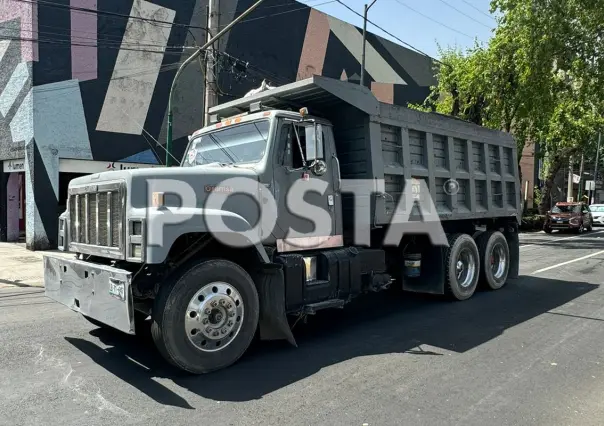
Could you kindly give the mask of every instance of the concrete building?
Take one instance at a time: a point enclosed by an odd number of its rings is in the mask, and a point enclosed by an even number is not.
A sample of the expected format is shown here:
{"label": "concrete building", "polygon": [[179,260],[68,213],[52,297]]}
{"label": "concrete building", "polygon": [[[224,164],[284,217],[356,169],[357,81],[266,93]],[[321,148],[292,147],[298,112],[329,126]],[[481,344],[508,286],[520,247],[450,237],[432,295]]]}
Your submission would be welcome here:
{"label": "concrete building", "polygon": [[537,204],[534,198],[534,191],[535,187],[539,187],[539,157],[538,155],[539,143],[527,143],[523,149],[519,163],[522,177],[521,188],[522,200],[526,202],[526,208],[530,209],[537,208]]}
{"label": "concrete building", "polygon": [[[47,0],[0,0],[0,234],[0,241],[25,239],[28,248],[36,250],[56,247],[57,240],[57,216],[65,208],[68,182],[76,176],[122,167],[162,166],[165,159],[164,149],[155,140],[165,143],[167,106],[170,84],[179,65],[206,38],[207,0]],[[221,102],[237,97],[258,86],[265,79],[273,85],[288,83],[314,74],[359,81],[362,32],[358,28],[294,1],[268,0],[221,40],[217,53],[207,59],[214,61],[218,96]],[[367,79],[377,97],[385,102],[400,104],[423,101],[434,83],[433,63],[429,58],[369,33],[367,39]],[[204,80],[200,65],[188,67],[178,84],[174,113],[175,157],[182,156],[188,136],[202,125],[204,105]],[[253,0],[221,0],[219,18],[221,27],[250,6]]]}

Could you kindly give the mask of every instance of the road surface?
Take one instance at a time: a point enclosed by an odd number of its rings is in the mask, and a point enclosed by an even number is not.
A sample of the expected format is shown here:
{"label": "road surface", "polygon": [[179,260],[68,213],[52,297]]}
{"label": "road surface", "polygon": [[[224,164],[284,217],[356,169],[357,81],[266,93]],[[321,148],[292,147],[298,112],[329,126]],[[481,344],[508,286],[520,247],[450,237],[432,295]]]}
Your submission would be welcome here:
{"label": "road surface", "polygon": [[433,297],[406,295],[403,301],[381,294],[371,298],[371,305],[356,304],[342,311],[323,313],[296,327],[297,349],[280,342],[257,344],[237,365],[209,376],[190,377],[168,368],[150,344],[142,339],[96,328],[76,314],[44,297],[41,289],[23,286],[0,289],[0,424],[13,425],[214,425],[392,425],[415,424],[438,425],[601,425],[604,414],[604,290],[599,285],[604,281],[604,231],[596,231],[577,237],[570,235],[522,234],[521,277],[498,292],[480,292],[467,302],[449,302]]}

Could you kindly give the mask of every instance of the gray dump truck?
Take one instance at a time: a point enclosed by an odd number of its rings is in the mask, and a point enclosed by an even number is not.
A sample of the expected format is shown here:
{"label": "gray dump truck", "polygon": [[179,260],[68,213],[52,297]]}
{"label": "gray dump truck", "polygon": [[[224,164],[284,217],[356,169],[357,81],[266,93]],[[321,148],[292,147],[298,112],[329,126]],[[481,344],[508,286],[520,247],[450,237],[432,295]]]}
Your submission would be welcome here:
{"label": "gray dump truck", "polygon": [[[479,284],[496,291],[518,275],[520,198],[516,144],[510,135],[443,115],[422,112],[379,102],[366,87],[317,76],[229,102],[211,109],[212,123],[192,135],[179,167],[111,171],[74,179],[69,186],[68,210],[59,217],[59,243],[62,250],[74,253],[74,258],[44,255],[46,295],[79,313],[94,324],[135,334],[148,324],[159,351],[171,364],[198,375],[230,366],[242,356],[256,336],[262,339],[284,339],[296,345],[290,324],[322,309],[341,308],[354,299],[363,304],[363,294],[390,289],[445,295],[456,301],[470,298]],[[320,190],[305,192],[302,205],[289,193],[308,185]]]}

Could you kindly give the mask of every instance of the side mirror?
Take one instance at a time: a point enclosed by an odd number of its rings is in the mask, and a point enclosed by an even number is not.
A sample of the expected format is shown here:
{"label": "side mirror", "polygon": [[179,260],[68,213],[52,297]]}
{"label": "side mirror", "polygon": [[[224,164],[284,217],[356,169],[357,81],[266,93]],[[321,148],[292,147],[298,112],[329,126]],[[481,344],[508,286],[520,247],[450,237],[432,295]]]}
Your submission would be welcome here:
{"label": "side mirror", "polygon": [[323,141],[322,135],[323,137],[322,125],[315,122],[312,126],[305,126],[306,154],[306,160],[310,163],[314,160],[322,157],[324,152]]}

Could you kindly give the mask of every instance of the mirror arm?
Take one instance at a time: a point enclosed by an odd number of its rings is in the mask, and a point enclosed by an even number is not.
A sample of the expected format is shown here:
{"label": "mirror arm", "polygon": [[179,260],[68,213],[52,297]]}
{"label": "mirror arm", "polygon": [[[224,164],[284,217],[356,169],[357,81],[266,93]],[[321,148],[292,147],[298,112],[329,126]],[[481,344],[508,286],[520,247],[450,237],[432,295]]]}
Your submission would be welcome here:
{"label": "mirror arm", "polygon": [[341,190],[341,180],[340,163],[338,157],[334,154],[332,154],[332,160],[333,158],[336,162],[337,175],[338,183],[337,188],[334,190],[339,191]]}
{"label": "mirror arm", "polygon": [[297,145],[299,149],[303,165],[303,168],[307,168],[307,165],[305,157],[301,144],[298,131],[295,125],[294,126],[294,131],[296,138]]}

